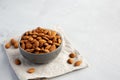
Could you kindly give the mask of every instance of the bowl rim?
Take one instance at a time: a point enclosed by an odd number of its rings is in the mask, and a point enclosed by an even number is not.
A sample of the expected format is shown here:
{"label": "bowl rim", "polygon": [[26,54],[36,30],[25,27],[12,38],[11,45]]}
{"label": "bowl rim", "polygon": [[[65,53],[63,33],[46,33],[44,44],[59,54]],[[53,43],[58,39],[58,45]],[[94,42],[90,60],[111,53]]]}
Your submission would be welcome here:
{"label": "bowl rim", "polygon": [[[19,45],[18,46],[20,49],[21,50],[28,54],[33,55],[47,55],[51,54],[55,52],[61,47],[62,47],[63,43],[63,38],[62,34],[61,34],[57,31],[56,30],[57,34],[61,35],[60,36],[62,41],[59,47],[52,51],[47,53],[43,53],[37,54],[29,52],[28,52],[22,48],[21,48],[20,43],[22,36],[26,33],[24,32],[19,38]],[[49,29],[47,30],[51,30],[53,29]],[[45,29],[47,29],[46,27]],[[55,30],[54,29],[54,31],[55,31]]]}

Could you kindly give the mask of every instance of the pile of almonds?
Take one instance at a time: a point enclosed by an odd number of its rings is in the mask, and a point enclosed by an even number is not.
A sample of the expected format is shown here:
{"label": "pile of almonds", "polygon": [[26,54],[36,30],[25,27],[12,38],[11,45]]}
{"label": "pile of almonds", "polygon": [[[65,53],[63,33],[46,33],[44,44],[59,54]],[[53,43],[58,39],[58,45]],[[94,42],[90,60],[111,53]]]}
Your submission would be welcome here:
{"label": "pile of almonds", "polygon": [[80,66],[80,65],[82,62],[82,60],[76,60],[78,61],[73,60],[77,57],[76,53],[72,53],[74,52],[70,53],[69,58],[67,61],[68,64],[73,64],[74,62],[74,66]]}
{"label": "pile of almonds", "polygon": [[28,52],[37,54],[46,53],[50,52],[58,48],[60,45],[62,41],[61,37],[57,32],[52,30],[46,29],[39,27],[35,29],[34,30],[25,32],[25,33],[22,37],[20,41],[20,44],[21,48]]}

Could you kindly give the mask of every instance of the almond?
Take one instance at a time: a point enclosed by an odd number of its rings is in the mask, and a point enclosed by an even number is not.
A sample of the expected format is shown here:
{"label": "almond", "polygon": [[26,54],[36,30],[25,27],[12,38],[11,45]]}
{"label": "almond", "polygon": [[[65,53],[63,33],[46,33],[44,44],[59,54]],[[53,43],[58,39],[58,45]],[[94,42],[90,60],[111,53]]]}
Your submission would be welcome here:
{"label": "almond", "polygon": [[59,45],[62,41],[61,39],[58,39],[58,40]]}
{"label": "almond", "polygon": [[25,49],[25,43],[21,43],[21,48],[24,49]]}
{"label": "almond", "polygon": [[56,31],[51,31],[51,36],[56,36]]}
{"label": "almond", "polygon": [[15,39],[11,39],[11,41],[10,41],[13,46],[16,42],[16,40]]}
{"label": "almond", "polygon": [[35,38],[38,36],[34,34],[32,37]]}
{"label": "almond", "polygon": [[48,32],[48,30],[44,30],[44,34],[47,34]]}
{"label": "almond", "polygon": [[32,51],[33,53],[34,49],[25,49],[26,51],[31,53]]}
{"label": "almond", "polygon": [[75,66],[81,66],[79,65],[83,62],[80,60],[78,61],[76,61],[74,65]]}
{"label": "almond", "polygon": [[37,37],[38,41],[39,40],[43,39],[41,37]]}
{"label": "almond", "polygon": [[15,63],[16,65],[20,65],[21,63],[22,62],[18,59],[15,59]]}
{"label": "almond", "polygon": [[40,37],[44,36],[44,33],[39,33],[38,36]]}
{"label": "almond", "polygon": [[56,46],[54,45],[52,45],[49,50],[52,51],[56,49]]}
{"label": "almond", "polygon": [[50,44],[52,44],[52,41],[50,40],[47,42]]}
{"label": "almond", "polygon": [[55,36],[52,41],[55,43],[56,41],[57,43],[57,38]]}
{"label": "almond", "polygon": [[37,48],[39,46],[39,42],[37,41],[34,42],[34,43]]}
{"label": "almond", "polygon": [[62,38],[57,34],[56,37],[58,39]]}
{"label": "almond", "polygon": [[51,30],[49,30],[48,33],[49,36],[51,36]]}
{"label": "almond", "polygon": [[71,58],[67,60],[67,63],[72,64],[73,64],[74,60]]}
{"label": "almond", "polygon": [[42,39],[49,40],[48,38],[44,36],[45,37],[41,37],[44,38]]}
{"label": "almond", "polygon": [[[29,38],[29,36],[23,36],[22,39],[27,40]],[[13,39],[14,42],[14,39]],[[12,41],[12,40],[11,40]],[[11,43],[12,43],[12,42]]]}
{"label": "almond", "polygon": [[18,42],[15,42],[14,44],[14,48],[18,48]]}
{"label": "almond", "polygon": [[28,40],[30,41],[33,41],[33,38],[31,37],[30,36]]}
{"label": "almond", "polygon": [[27,71],[27,73],[34,73],[35,72],[35,68],[29,68]]}
{"label": "almond", "polygon": [[57,47],[61,45],[58,43],[54,43]]}
{"label": "almond", "polygon": [[26,43],[25,48],[28,49],[32,48],[32,44],[30,43]]}
{"label": "almond", "polygon": [[71,58],[75,58],[77,55],[74,53],[72,53],[68,56]]}
{"label": "almond", "polygon": [[51,45],[48,45],[44,48],[46,49],[50,49]]}
{"label": "almond", "polygon": [[38,47],[34,50],[38,51],[42,50]]}
{"label": "almond", "polygon": [[7,49],[11,47],[11,44],[9,42],[5,44],[5,48]]}
{"label": "almond", "polygon": [[47,41],[43,39],[42,39],[38,41],[41,43],[45,43]]}
{"label": "almond", "polygon": [[49,50],[47,49],[44,50],[45,53],[49,53]]}
{"label": "almond", "polygon": [[50,45],[48,43],[44,43],[45,47],[46,46]]}

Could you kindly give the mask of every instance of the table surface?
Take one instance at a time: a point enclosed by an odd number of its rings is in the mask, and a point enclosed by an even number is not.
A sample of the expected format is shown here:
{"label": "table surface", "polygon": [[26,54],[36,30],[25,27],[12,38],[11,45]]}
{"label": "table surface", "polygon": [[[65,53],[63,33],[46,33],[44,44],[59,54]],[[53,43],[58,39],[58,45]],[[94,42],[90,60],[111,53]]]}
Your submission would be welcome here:
{"label": "table surface", "polygon": [[39,26],[41,26],[51,28],[55,26],[59,26],[63,28],[66,33],[71,41],[73,46],[79,50],[82,55],[86,58],[89,63],[90,64],[88,68],[74,72],[62,76],[54,79],[52,80],[120,80],[120,27],[120,0],[16,0],[0,0],[0,70],[1,68],[0,75],[0,79],[3,80],[18,80],[18,79],[11,67],[8,61],[8,59],[4,51],[3,50],[2,45],[3,41],[9,37],[20,35],[27,30],[35,28]]}

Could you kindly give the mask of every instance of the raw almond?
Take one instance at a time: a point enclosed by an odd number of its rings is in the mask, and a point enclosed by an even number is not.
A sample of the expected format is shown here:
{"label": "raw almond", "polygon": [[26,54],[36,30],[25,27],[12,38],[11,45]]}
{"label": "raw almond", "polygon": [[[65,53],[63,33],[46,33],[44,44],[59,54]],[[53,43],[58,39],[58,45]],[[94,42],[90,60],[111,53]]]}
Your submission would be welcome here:
{"label": "raw almond", "polygon": [[31,37],[27,40],[32,41],[33,41],[33,38]]}
{"label": "raw almond", "polygon": [[44,43],[45,47],[46,46],[50,45],[48,43]]}
{"label": "raw almond", "polygon": [[41,37],[37,37],[38,40],[43,39]]}
{"label": "raw almond", "polygon": [[15,42],[14,44],[14,48],[18,48],[18,42]]}
{"label": "raw almond", "polygon": [[78,61],[76,61],[74,65],[75,66],[81,66],[79,65],[83,62],[80,60]]}
{"label": "raw almond", "polygon": [[25,49],[25,43],[21,43],[21,48],[24,49]]}
{"label": "raw almond", "polygon": [[47,34],[48,32],[48,30],[44,30],[44,34]]}
{"label": "raw almond", "polygon": [[50,49],[51,45],[48,45],[44,48],[46,49]]}
{"label": "raw almond", "polygon": [[50,40],[47,42],[50,44],[52,44],[52,41]]}
{"label": "raw almond", "polygon": [[58,40],[59,45],[62,41],[61,39],[58,39]]}
{"label": "raw almond", "polygon": [[16,65],[20,65],[21,63],[22,62],[18,59],[15,59],[15,63]]}
{"label": "raw almond", "polygon": [[10,41],[13,46],[16,42],[16,40],[15,39],[11,39],[11,41]]}
{"label": "raw almond", "polygon": [[[22,39],[27,40],[29,38],[29,36],[23,36]],[[13,39],[14,42],[14,39]],[[11,40],[12,41],[12,40]],[[12,42],[11,43],[12,43]]]}
{"label": "raw almond", "polygon": [[7,49],[11,47],[11,44],[9,42],[5,44],[5,48]]}
{"label": "raw almond", "polygon": [[53,43],[58,47],[60,44],[58,43]]}
{"label": "raw almond", "polygon": [[56,46],[54,45],[52,45],[49,50],[52,51],[56,49]]}
{"label": "raw almond", "polygon": [[67,60],[67,63],[72,64],[73,64],[74,60],[71,58]]}
{"label": "raw almond", "polygon": [[27,73],[34,73],[35,72],[35,68],[29,68],[27,71]]}
{"label": "raw almond", "polygon": [[42,50],[38,47],[34,50],[38,51]]}
{"label": "raw almond", "polygon": [[72,53],[68,56],[71,58],[75,58],[76,56],[76,54],[74,53]]}
{"label": "raw almond", "polygon": [[34,38],[36,38],[38,36],[34,34],[33,37]]}
{"label": "raw almond", "polygon": [[39,46],[39,42],[37,41],[34,42],[34,43],[37,48]]}
{"label": "raw almond", "polygon": [[56,34],[56,31],[51,31],[51,36],[56,36],[57,32]]}
{"label": "raw almond", "polygon": [[44,50],[45,53],[49,53],[49,50],[47,49]]}
{"label": "raw almond", "polygon": [[48,33],[49,36],[51,36],[51,30],[49,30]]}
{"label": "raw almond", "polygon": [[26,43],[26,44],[25,48],[28,49],[32,48],[32,44],[30,43]]}
{"label": "raw almond", "polygon": [[33,49],[24,49],[28,52],[33,52],[35,50]]}

